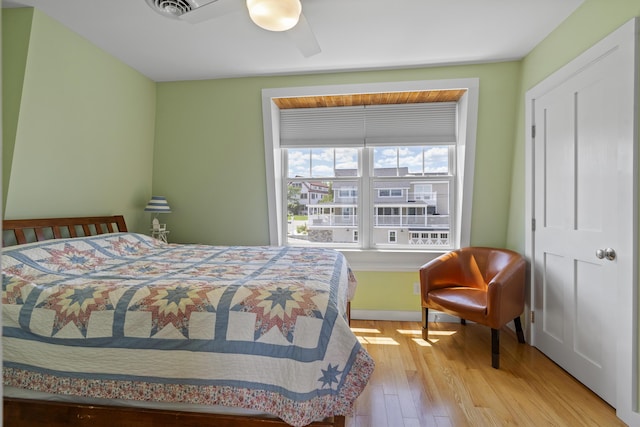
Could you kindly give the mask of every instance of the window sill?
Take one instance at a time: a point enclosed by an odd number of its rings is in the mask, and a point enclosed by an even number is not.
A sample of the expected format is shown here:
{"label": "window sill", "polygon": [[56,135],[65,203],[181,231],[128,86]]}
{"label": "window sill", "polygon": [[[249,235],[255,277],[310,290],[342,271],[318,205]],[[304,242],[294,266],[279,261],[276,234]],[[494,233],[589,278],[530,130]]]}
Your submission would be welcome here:
{"label": "window sill", "polygon": [[408,251],[396,250],[369,250],[347,249],[336,249],[340,252],[344,254],[350,266],[353,271],[378,271],[401,272],[417,272],[422,265],[431,260],[449,251],[449,249],[443,250]]}

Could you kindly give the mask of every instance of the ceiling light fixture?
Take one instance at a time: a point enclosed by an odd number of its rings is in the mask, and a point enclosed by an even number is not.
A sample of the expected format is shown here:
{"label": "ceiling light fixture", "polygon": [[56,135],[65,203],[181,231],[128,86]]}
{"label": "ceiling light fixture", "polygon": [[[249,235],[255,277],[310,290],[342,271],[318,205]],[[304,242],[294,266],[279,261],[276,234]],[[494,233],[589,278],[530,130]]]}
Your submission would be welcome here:
{"label": "ceiling light fixture", "polygon": [[270,31],[285,31],[294,27],[298,22],[302,9],[300,0],[247,0],[247,7],[251,18],[254,23],[260,27]]}

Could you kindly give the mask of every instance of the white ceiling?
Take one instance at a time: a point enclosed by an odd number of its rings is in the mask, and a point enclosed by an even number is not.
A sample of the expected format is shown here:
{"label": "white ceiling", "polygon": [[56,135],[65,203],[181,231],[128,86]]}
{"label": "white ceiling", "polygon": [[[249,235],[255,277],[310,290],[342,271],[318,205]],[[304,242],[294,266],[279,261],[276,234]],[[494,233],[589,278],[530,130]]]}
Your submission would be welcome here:
{"label": "white ceiling", "polygon": [[302,0],[303,11],[323,52],[308,58],[303,56],[287,33],[274,33],[259,28],[250,21],[244,0],[223,0],[227,5],[235,1],[234,12],[197,24],[193,24],[165,17],[152,10],[145,0],[3,0],[3,7],[35,7],[143,74],[156,81],[167,81],[357,70],[400,68],[435,65],[502,61],[522,58],[580,5],[584,0]]}

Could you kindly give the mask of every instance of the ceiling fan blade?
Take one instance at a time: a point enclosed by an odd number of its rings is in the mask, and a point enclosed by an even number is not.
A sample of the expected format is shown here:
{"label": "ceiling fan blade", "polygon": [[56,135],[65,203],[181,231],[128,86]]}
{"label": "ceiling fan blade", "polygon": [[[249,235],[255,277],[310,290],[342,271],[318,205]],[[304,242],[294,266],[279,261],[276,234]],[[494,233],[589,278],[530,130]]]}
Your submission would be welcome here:
{"label": "ceiling fan blade", "polygon": [[304,57],[310,57],[321,52],[321,49],[315,36],[305,16],[301,12],[299,20],[296,26],[286,32],[300,50]]}
{"label": "ceiling fan blade", "polygon": [[229,14],[237,11],[242,8],[243,2],[235,0],[213,0],[209,1],[205,0],[201,0],[193,3],[202,4],[191,11],[179,16],[180,19],[193,24],[202,22]]}

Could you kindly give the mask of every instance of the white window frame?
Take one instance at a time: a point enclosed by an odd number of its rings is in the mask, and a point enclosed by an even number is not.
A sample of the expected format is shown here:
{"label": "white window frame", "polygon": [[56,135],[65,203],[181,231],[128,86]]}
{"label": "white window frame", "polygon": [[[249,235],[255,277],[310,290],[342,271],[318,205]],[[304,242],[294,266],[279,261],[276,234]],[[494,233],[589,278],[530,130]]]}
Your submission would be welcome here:
{"label": "white window frame", "polygon": [[[283,189],[281,168],[283,167],[280,145],[280,111],[273,98],[332,95],[347,95],[357,93],[370,93],[461,89],[467,90],[459,102],[458,115],[459,130],[457,146],[456,185],[457,191],[454,198],[456,216],[452,220],[452,226],[456,229],[454,247],[468,246],[470,242],[470,234],[478,106],[479,78],[452,79],[336,85],[262,89],[262,103],[266,172],[266,183],[269,225],[269,241],[271,245],[282,245],[284,233],[287,226],[287,216],[281,202]],[[353,269],[363,271],[415,271],[425,262],[436,257],[444,251],[431,249],[420,250],[366,249],[341,249]]]}

